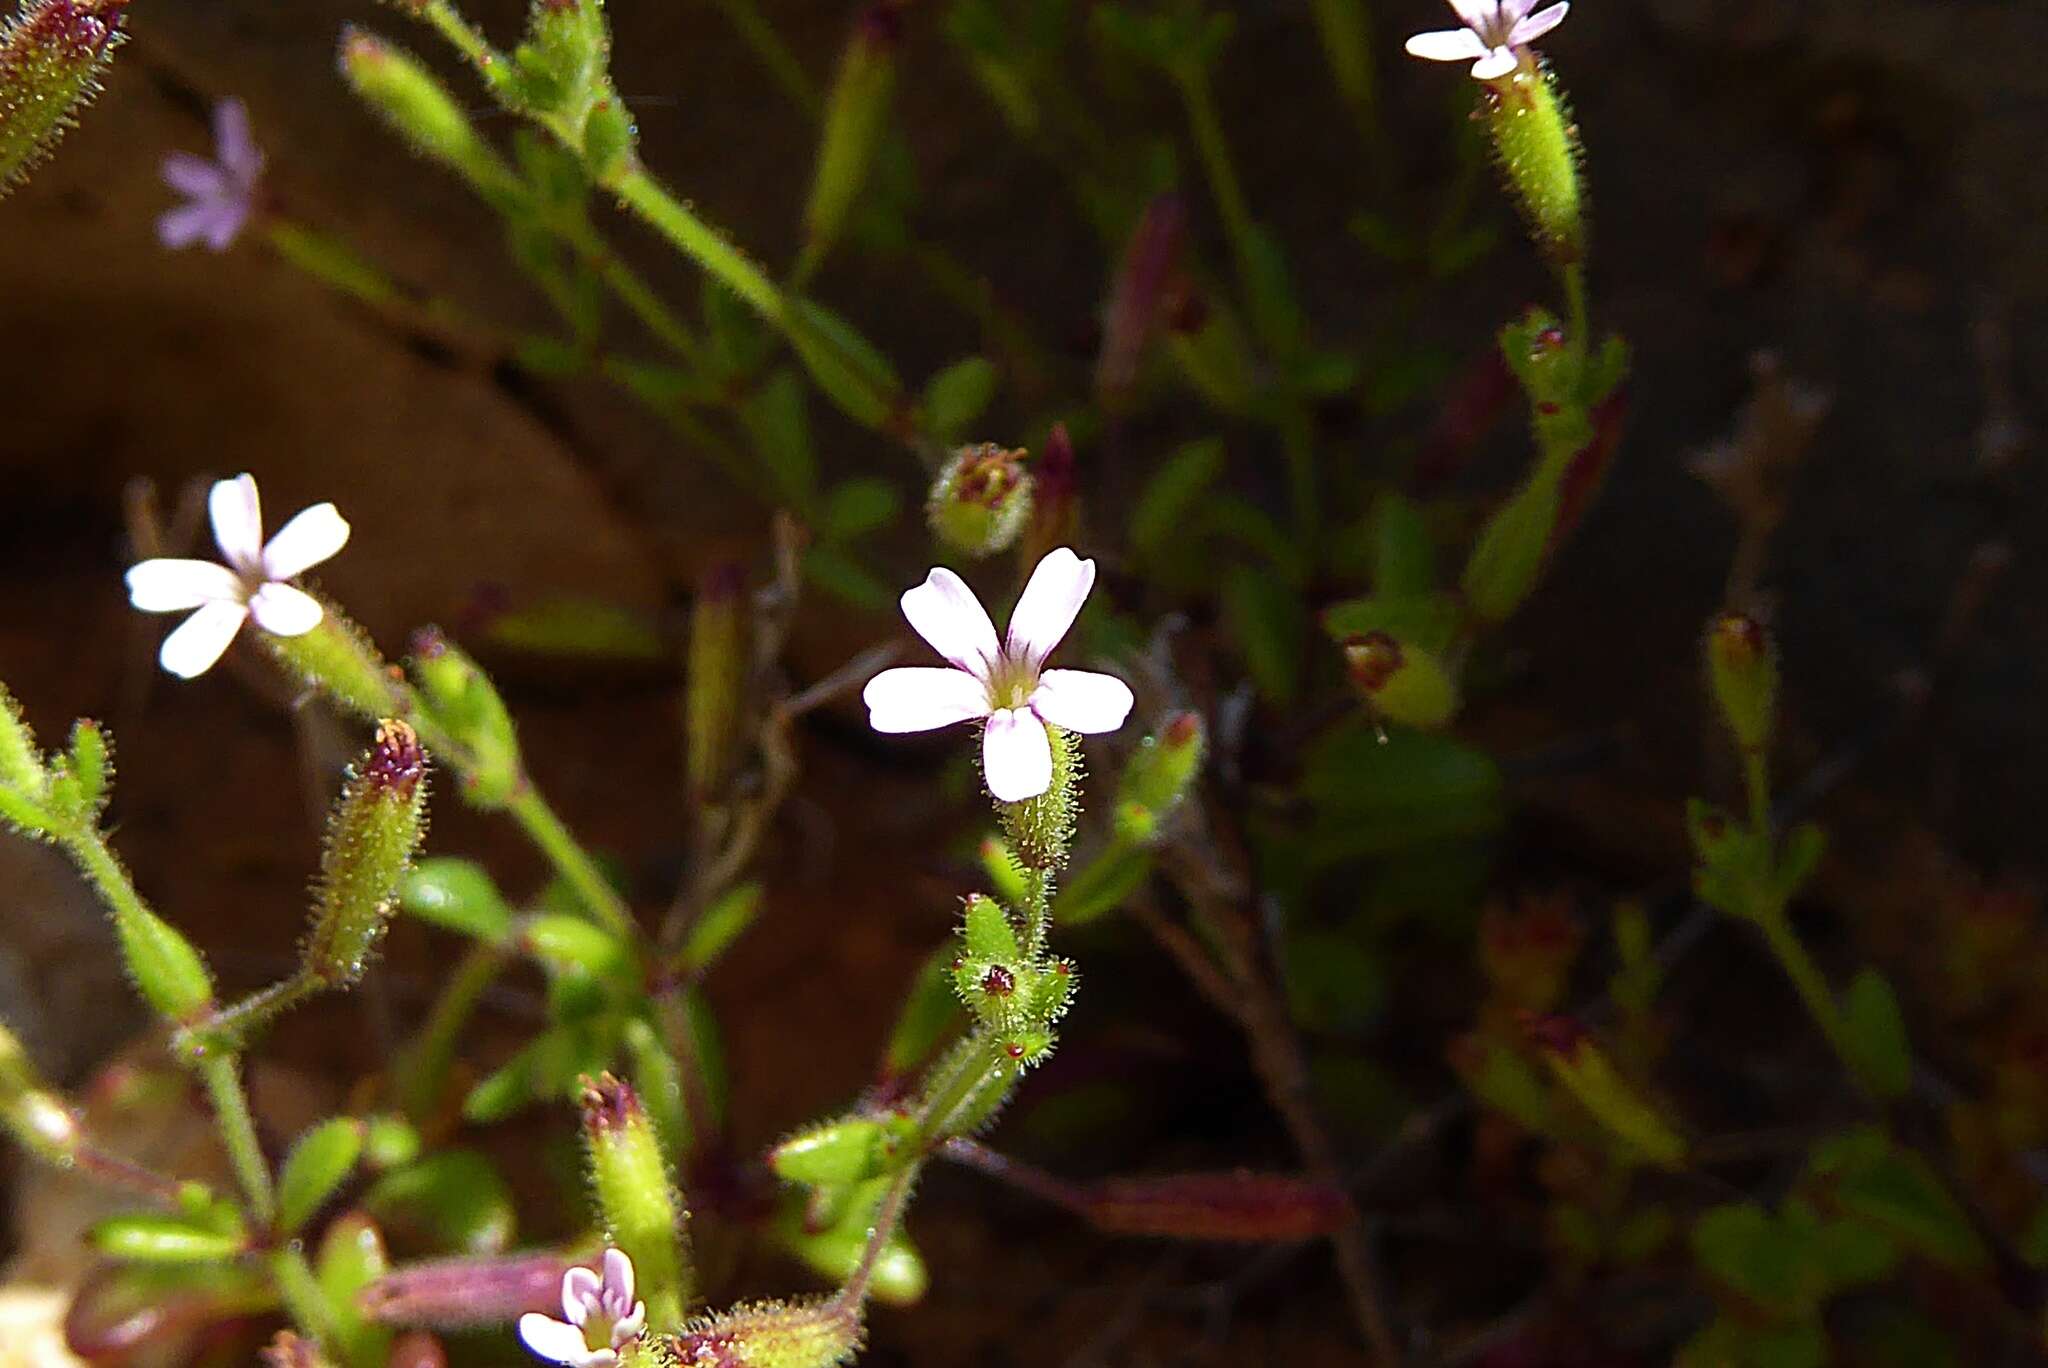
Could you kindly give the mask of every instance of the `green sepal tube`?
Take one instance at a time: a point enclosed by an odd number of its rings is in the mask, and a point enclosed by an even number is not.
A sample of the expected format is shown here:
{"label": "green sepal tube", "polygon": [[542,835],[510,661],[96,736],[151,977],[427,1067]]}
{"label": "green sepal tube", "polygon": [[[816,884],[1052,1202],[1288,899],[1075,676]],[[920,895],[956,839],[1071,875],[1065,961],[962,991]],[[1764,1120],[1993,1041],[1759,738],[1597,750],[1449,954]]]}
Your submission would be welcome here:
{"label": "green sepal tube", "polygon": [[1179,807],[1199,774],[1207,743],[1201,717],[1194,712],[1183,712],[1173,716],[1163,728],[1144,739],[1125,766],[1115,799],[1119,833],[1141,843],[1156,834],[1158,824]]}
{"label": "green sepal tube", "polygon": [[360,98],[382,116],[420,155],[442,163],[485,192],[505,192],[517,186],[508,166],[478,134],[467,113],[451,93],[418,59],[372,34],[351,26],[344,28],[338,57],[341,73]]}
{"label": "green sepal tube", "polygon": [[1343,650],[1347,672],[1354,686],[1368,700],[1374,711],[1389,721],[1430,731],[1444,726],[1455,714],[1458,702],[1457,684],[1443,661],[1433,653],[1404,644],[1384,632],[1372,632],[1346,641]]}
{"label": "green sepal tube", "polygon": [[461,792],[468,803],[487,810],[503,807],[524,785],[523,766],[513,719],[496,688],[478,664],[437,629],[429,627],[415,635],[410,665],[422,715],[438,732],[445,735],[461,755]]}
{"label": "green sepal tube", "polygon": [[862,1326],[858,1310],[831,1299],[808,1301],[742,1303],[718,1314],[693,1320],[680,1333],[663,1338],[651,1364],[714,1364],[722,1368],[829,1368],[845,1362],[861,1346]]}
{"label": "green sepal tube", "polygon": [[700,582],[691,613],[684,706],[687,779],[691,796],[701,803],[721,792],[736,762],[741,738],[741,707],[747,668],[746,575],[739,565],[725,564],[714,569]]}
{"label": "green sepal tube", "polygon": [[331,815],[314,917],[301,951],[302,971],[316,984],[328,987],[349,986],[359,980],[396,907],[399,888],[423,837],[425,824],[427,758],[411,725],[388,719],[379,725],[375,742],[356,769]]}
{"label": "green sepal tube", "polygon": [[1560,87],[1548,68],[1526,61],[1508,77],[1485,85],[1485,118],[1497,159],[1538,244],[1553,264],[1562,267],[1583,261],[1586,249],[1580,145],[1576,127]]}
{"label": "green sepal tube", "polygon": [[827,98],[818,157],[805,215],[806,244],[804,254],[807,268],[822,260],[837,241],[867,176],[887,125],[896,72],[896,52],[902,37],[903,18],[896,0],[881,0],[869,6],[857,19]]}
{"label": "green sepal tube", "polygon": [[1082,770],[1081,749],[1076,736],[1061,727],[1047,726],[1053,763],[1051,780],[1045,792],[1021,802],[1001,802],[997,805],[1010,847],[1026,868],[1043,872],[1060,869],[1068,859],[1077,815],[1077,789]]}
{"label": "green sepal tube", "polygon": [[400,675],[380,656],[363,630],[343,615],[335,604],[322,600],[323,614],[318,626],[300,636],[282,637],[267,633],[257,634],[275,658],[296,678],[317,689],[350,711],[372,720],[402,715],[411,711],[413,700]]}
{"label": "green sepal tube", "polygon": [[611,1243],[631,1257],[652,1325],[676,1324],[691,1293],[681,1224],[685,1217],[667,1168],[655,1126],[632,1086],[607,1073],[587,1084],[582,1097],[582,1128],[593,1193]]}
{"label": "green sepal tube", "polygon": [[1034,481],[1022,463],[1025,453],[991,444],[959,447],[945,465],[930,489],[926,504],[927,522],[937,542],[948,549],[973,558],[984,558],[1011,548],[1030,522],[1034,500]]}
{"label": "green sepal tube", "polygon": [[112,52],[125,38],[121,27],[128,0],[31,0],[0,32],[0,197],[25,178],[75,120],[78,112],[95,97]]}
{"label": "green sepal tube", "polygon": [[0,685],[0,785],[15,790],[28,799],[40,800],[44,792],[47,778],[33,732],[22,713],[18,703],[4,685]]}
{"label": "green sepal tube", "polygon": [[1711,687],[1721,717],[1744,754],[1757,755],[1767,750],[1773,729],[1778,685],[1778,668],[1774,646],[1763,626],[1750,616],[1733,611],[1719,614],[1710,625],[1704,642]]}
{"label": "green sepal tube", "polygon": [[53,757],[49,772],[49,806],[66,819],[85,825],[95,825],[108,799],[112,775],[111,744],[104,728],[98,722],[82,719],[74,724],[69,747],[62,753]]}
{"label": "green sepal tube", "polygon": [[782,1179],[814,1186],[864,1182],[893,1172],[916,1157],[916,1125],[905,1115],[877,1117],[850,1117],[813,1126],[782,1141],[769,1152],[769,1164]]}

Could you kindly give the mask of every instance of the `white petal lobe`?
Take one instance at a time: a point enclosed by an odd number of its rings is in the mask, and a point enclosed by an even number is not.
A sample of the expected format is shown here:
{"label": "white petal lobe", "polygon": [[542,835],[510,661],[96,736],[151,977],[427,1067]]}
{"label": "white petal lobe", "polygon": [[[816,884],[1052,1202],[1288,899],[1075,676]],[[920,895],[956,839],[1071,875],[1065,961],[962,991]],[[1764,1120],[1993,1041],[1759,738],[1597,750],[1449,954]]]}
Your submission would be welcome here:
{"label": "white petal lobe", "polygon": [[984,734],[984,777],[991,794],[999,801],[1020,802],[1040,795],[1050,786],[1053,765],[1050,740],[1043,723],[1029,709],[1002,709],[991,713]]}
{"label": "white petal lobe", "polygon": [[590,1359],[590,1351],[581,1329],[538,1313],[527,1313],[520,1318],[518,1325],[520,1338],[529,1350],[541,1357],[560,1364],[582,1365]]}
{"label": "white petal lobe", "polygon": [[1564,20],[1570,7],[1568,2],[1554,4],[1517,22],[1511,32],[1508,43],[1518,46],[1531,43],[1554,29]]}
{"label": "white petal lobe", "polygon": [[631,1258],[622,1250],[615,1247],[607,1247],[603,1257],[603,1282],[605,1291],[615,1296],[621,1306],[631,1306],[635,1299],[635,1272]]}
{"label": "white petal lobe", "polygon": [[1488,50],[1482,40],[1468,28],[1416,34],[1406,40],[1405,49],[1411,56],[1436,61],[1467,61],[1484,56]]}
{"label": "white petal lobe", "polygon": [[973,591],[951,569],[933,568],[924,583],[905,592],[901,598],[902,611],[914,630],[942,656],[966,672],[985,677],[998,652],[995,628]]}
{"label": "white petal lobe", "polygon": [[1010,619],[1007,639],[1010,657],[1029,662],[1034,667],[1047,656],[1067,634],[1093,586],[1096,574],[1095,561],[1078,557],[1070,548],[1060,547],[1047,554],[1035,568]]}
{"label": "white petal lobe", "polygon": [[309,595],[287,584],[273,582],[262,585],[250,599],[249,610],[260,627],[274,635],[288,637],[302,635],[318,625],[324,614],[321,604]]}
{"label": "white petal lobe", "polygon": [[1134,702],[1132,691],[1121,679],[1103,673],[1072,670],[1050,670],[1043,673],[1030,701],[1031,708],[1043,721],[1080,733],[1095,734],[1116,731],[1126,721]]}
{"label": "white petal lobe", "polygon": [[1497,48],[1474,64],[1470,74],[1477,80],[1493,80],[1507,75],[1514,71],[1519,64],[1519,60],[1511,49]]}
{"label": "white petal lobe", "polygon": [[261,563],[262,549],[260,498],[254,477],[245,473],[232,479],[215,482],[209,493],[209,513],[217,544],[232,567],[253,568]]}
{"label": "white petal lobe", "polygon": [[266,577],[279,580],[292,578],[335,555],[347,543],[351,528],[332,503],[323,503],[305,509],[291,519],[271,538],[262,551],[262,564]]}
{"label": "white petal lobe", "polygon": [[986,687],[974,676],[958,668],[906,667],[885,670],[869,681],[862,696],[870,711],[870,726],[878,732],[903,733],[931,730],[990,714]]}
{"label": "white petal lobe", "polygon": [[216,601],[238,601],[242,594],[241,582],[231,570],[214,562],[189,559],[158,558],[144,561],[130,568],[125,577],[132,606],[141,611],[154,612],[180,611]]}
{"label": "white petal lobe", "polygon": [[160,650],[159,662],[166,671],[181,678],[191,679],[208,670],[227,649],[248,614],[248,609],[236,602],[211,602],[200,607],[166,637]]}
{"label": "white petal lobe", "polygon": [[601,1288],[601,1279],[593,1269],[578,1266],[568,1269],[564,1275],[561,1290],[561,1300],[566,1321],[574,1326],[580,1327],[585,1324],[589,1313],[597,1303]]}

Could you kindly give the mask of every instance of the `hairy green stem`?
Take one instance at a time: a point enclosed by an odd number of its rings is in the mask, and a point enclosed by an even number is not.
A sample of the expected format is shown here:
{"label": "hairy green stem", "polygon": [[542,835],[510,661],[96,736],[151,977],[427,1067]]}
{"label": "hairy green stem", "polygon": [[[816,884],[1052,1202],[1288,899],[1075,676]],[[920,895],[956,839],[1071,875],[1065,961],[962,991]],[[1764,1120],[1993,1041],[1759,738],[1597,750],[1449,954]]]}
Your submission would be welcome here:
{"label": "hairy green stem", "polygon": [[334,1327],[327,1299],[308,1260],[300,1247],[293,1243],[274,1252],[270,1260],[272,1276],[290,1319],[303,1332],[330,1351],[334,1350]]}
{"label": "hairy green stem", "polygon": [[270,1171],[263,1155],[236,1056],[219,1053],[199,1060],[195,1066],[212,1104],[229,1162],[254,1216],[261,1223],[268,1224],[275,1216],[275,1195]]}
{"label": "hairy green stem", "polygon": [[570,886],[589,912],[610,930],[630,942],[638,936],[638,928],[624,900],[619,896],[595,861],[568,830],[535,787],[528,783],[507,807],[510,813]]}
{"label": "hairy green stem", "polygon": [[773,324],[786,326],[788,311],[782,291],[766,273],[723,236],[657,182],[644,168],[636,165],[624,173],[609,187],[619,196],[620,202]]}
{"label": "hairy green stem", "polygon": [[1759,910],[1754,919],[1773,955],[1789,979],[1805,1007],[1835,1052],[1856,1078],[1863,1077],[1834,993],[1794,930],[1782,902]]}
{"label": "hairy green stem", "polygon": [[394,1068],[397,1095],[406,1115],[417,1123],[432,1113],[452,1067],[458,1038],[482,997],[506,963],[508,953],[498,945],[482,942],[473,944],[442,987],[418,1035]]}
{"label": "hairy green stem", "polygon": [[325,986],[318,977],[302,969],[292,975],[213,1012],[181,1029],[173,1040],[173,1052],[194,1061],[217,1055],[230,1055],[242,1053],[251,1042],[252,1035],[292,1007],[319,993]]}

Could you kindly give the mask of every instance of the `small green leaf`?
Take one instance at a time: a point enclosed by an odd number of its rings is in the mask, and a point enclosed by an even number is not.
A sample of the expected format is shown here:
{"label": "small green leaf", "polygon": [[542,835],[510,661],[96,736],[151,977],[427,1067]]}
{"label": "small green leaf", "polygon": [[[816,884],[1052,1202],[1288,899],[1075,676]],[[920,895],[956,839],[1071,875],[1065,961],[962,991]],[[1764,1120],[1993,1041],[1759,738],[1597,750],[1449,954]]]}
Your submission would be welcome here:
{"label": "small green leaf", "polygon": [[702,913],[692,925],[679,958],[682,968],[689,974],[701,974],[736,940],[751,926],[759,914],[763,890],[759,883],[749,882],[729,890]]}
{"label": "small green leaf", "polygon": [[477,1254],[499,1253],[510,1244],[515,1228],[514,1206],[511,1191],[493,1164],[481,1154],[464,1148],[438,1152],[416,1163],[384,1174],[364,1196],[364,1207],[389,1229],[405,1231],[440,1249]]}
{"label": "small green leaf", "polygon": [[1196,520],[1194,516],[1197,503],[1222,472],[1226,450],[1220,437],[1191,442],[1174,453],[1154,472],[1139,495],[1131,515],[1129,535],[1132,548],[1142,556],[1157,558],[1179,538],[1184,542]]}
{"label": "small green leaf", "polygon": [[332,1341],[328,1346],[346,1364],[380,1364],[388,1358],[393,1331],[368,1321],[358,1307],[361,1292],[388,1271],[389,1263],[381,1231],[363,1212],[350,1212],[331,1222],[323,1235],[315,1265],[317,1284],[327,1304]]}
{"label": "small green leaf", "polygon": [[1251,567],[1238,567],[1225,581],[1224,618],[1255,683],[1271,702],[1282,705],[1293,702],[1298,689],[1302,651],[1308,628],[1307,613],[1299,598],[1273,574]]}
{"label": "small green leaf", "polygon": [[1055,897],[1053,916],[1064,928],[1085,925],[1118,908],[1145,882],[1152,869],[1152,856],[1147,850],[1115,841],[1099,855],[1080,867]]}
{"label": "small green leaf", "polygon": [[1387,988],[1384,964],[1353,937],[1329,930],[1297,930],[1287,940],[1285,963],[1287,1001],[1295,1020],[1308,1030],[1336,1034],[1355,1034],[1369,1027],[1385,1007]]}
{"label": "small green leaf", "polygon": [[968,899],[964,915],[963,938],[967,953],[974,958],[1014,964],[1020,957],[1021,950],[1013,927],[1003,906],[995,900],[981,895],[976,895]]}
{"label": "small green leaf", "polygon": [[1897,1001],[1886,979],[1874,969],[1866,968],[1857,973],[1843,1001],[1844,1027],[1859,1075],[1877,1096],[1890,1099],[1904,1096],[1911,1086],[1912,1062],[1910,1047]]}
{"label": "small green leaf", "polygon": [[279,1226],[286,1232],[296,1232],[327,1202],[353,1169],[363,1149],[365,1125],[354,1118],[338,1116],[307,1131],[294,1146],[283,1167],[277,1191]]}
{"label": "small green leaf", "polygon": [[982,356],[970,356],[951,365],[931,378],[924,389],[921,406],[927,431],[940,443],[956,442],[980,416],[994,395],[1000,377],[993,362]]}
{"label": "small green leaf", "polygon": [[494,944],[504,944],[511,938],[514,916],[488,873],[475,861],[445,856],[419,860],[400,886],[400,902],[403,912],[446,929]]}
{"label": "small green leaf", "polygon": [[887,525],[895,519],[902,505],[902,499],[895,485],[879,478],[861,477],[848,480],[836,485],[828,496],[821,520],[820,534],[828,541],[844,541],[854,539]]}
{"label": "small green leaf", "polygon": [[926,960],[913,981],[887,1043],[883,1068],[889,1077],[905,1076],[932,1056],[966,1019],[954,990],[950,967],[956,953],[953,942],[942,943]]}
{"label": "small green leaf", "polygon": [[741,403],[739,417],[756,451],[768,469],[779,493],[799,512],[808,513],[816,498],[816,460],[812,445],[803,385],[793,370],[780,368]]}
{"label": "small green leaf", "polygon": [[99,1251],[114,1258],[153,1263],[190,1263],[228,1260],[243,1252],[247,1245],[246,1234],[239,1229],[225,1230],[180,1217],[150,1214],[111,1217],[93,1227],[89,1239]]}
{"label": "small green leaf", "polygon": [[1377,496],[1371,508],[1371,520],[1373,555],[1372,584],[1377,597],[1405,598],[1428,595],[1437,587],[1436,547],[1420,508],[1404,495],[1390,491]]}

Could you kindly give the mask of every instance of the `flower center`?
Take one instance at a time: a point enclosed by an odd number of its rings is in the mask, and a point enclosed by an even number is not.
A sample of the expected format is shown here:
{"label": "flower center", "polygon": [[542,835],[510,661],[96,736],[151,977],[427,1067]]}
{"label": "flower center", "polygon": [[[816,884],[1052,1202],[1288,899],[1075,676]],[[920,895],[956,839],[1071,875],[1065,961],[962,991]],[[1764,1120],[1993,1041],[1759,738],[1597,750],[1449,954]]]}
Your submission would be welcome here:
{"label": "flower center", "polygon": [[988,695],[992,707],[1015,710],[1025,708],[1038,684],[1039,671],[1025,660],[1015,659],[1004,653],[991,667],[988,684]]}

